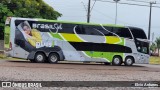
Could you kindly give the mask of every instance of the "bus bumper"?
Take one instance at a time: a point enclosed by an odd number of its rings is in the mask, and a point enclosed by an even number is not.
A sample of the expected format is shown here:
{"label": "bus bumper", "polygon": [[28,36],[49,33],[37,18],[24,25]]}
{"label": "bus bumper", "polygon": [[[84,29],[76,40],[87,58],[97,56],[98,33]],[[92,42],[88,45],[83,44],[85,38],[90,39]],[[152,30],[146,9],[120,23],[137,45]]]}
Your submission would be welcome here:
{"label": "bus bumper", "polygon": [[149,64],[149,60],[150,56],[148,55],[143,54],[145,55],[140,54],[142,55],[138,54],[140,55],[136,55],[135,58],[135,64]]}

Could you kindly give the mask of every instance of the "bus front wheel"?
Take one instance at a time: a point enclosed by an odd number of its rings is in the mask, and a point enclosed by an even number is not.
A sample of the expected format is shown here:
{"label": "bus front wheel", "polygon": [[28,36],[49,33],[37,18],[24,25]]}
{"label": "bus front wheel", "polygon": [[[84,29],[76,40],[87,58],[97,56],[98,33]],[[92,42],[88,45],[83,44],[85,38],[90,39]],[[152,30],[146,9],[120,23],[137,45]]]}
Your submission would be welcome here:
{"label": "bus front wheel", "polygon": [[132,57],[126,57],[124,64],[127,66],[132,66],[132,65],[134,62],[134,58]]}
{"label": "bus front wheel", "polygon": [[122,64],[122,58],[119,56],[114,56],[112,61],[112,65],[119,66]]}

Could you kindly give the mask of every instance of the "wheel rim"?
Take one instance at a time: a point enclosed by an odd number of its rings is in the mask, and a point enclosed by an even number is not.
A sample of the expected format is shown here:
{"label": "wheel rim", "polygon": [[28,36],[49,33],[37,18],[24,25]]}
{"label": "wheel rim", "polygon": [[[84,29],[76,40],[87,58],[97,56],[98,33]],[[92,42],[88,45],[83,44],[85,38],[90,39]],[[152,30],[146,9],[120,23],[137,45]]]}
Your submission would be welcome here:
{"label": "wheel rim", "polygon": [[41,55],[37,55],[37,60],[39,61],[43,61],[43,56]]}
{"label": "wheel rim", "polygon": [[120,59],[119,58],[115,58],[114,61],[114,62],[117,66],[120,62]]}
{"label": "wheel rim", "polygon": [[132,59],[128,58],[126,61],[128,65],[131,65],[132,63]]}
{"label": "wheel rim", "polygon": [[57,61],[57,57],[54,55],[53,54],[50,58],[50,59],[52,62],[56,62]]}

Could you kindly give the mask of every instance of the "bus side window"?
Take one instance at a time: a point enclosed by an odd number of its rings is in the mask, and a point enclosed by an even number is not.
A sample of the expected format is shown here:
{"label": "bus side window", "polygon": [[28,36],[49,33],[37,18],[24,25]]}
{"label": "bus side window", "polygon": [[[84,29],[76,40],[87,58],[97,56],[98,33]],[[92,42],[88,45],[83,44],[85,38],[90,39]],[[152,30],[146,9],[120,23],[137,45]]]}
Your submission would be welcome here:
{"label": "bus side window", "polygon": [[78,26],[75,28],[76,32],[76,33],[81,34],[81,31],[79,26]]}
{"label": "bus side window", "polygon": [[82,29],[84,33],[85,31],[85,34],[90,35],[95,35],[102,36],[102,35],[97,28],[94,27],[96,26],[88,25],[83,25],[83,29]]}
{"label": "bus side window", "polygon": [[82,25],[81,29],[81,33],[85,34],[86,32],[85,33],[85,29]]}
{"label": "bus side window", "polygon": [[77,34],[85,34],[85,28],[82,26],[78,25],[75,29],[76,29]]}
{"label": "bus side window", "polygon": [[130,31],[129,32],[128,28],[115,27],[114,26],[113,31],[114,33],[121,37],[132,39],[132,37]]}
{"label": "bus side window", "polygon": [[105,36],[115,36],[111,33],[109,33],[113,31],[111,30],[114,28],[106,26],[104,31],[104,29],[101,29],[101,32],[103,32]]}
{"label": "bus side window", "polygon": [[94,26],[93,28],[98,30],[106,36],[115,36],[111,33],[110,33],[112,29],[112,27],[105,26],[103,29],[101,26]]}

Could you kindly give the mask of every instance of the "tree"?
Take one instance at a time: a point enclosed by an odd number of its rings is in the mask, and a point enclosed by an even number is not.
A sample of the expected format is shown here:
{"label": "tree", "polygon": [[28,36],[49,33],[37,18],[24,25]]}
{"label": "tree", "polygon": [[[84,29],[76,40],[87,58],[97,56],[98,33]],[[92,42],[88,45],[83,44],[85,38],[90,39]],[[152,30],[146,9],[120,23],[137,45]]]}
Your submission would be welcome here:
{"label": "tree", "polygon": [[0,40],[3,40],[4,38],[4,34],[3,29],[4,31],[5,20],[7,16],[13,16],[13,13],[8,9],[6,5],[3,5],[1,2],[0,5]]}
{"label": "tree", "polygon": [[150,46],[150,50],[152,51],[153,54],[154,52],[155,51],[157,47],[155,43],[152,43],[151,48]]}
{"label": "tree", "polygon": [[156,42],[158,50],[158,54],[159,56],[160,44],[160,37],[159,37],[157,38],[156,38],[155,42]]}
{"label": "tree", "polygon": [[[62,15],[63,14],[61,14],[53,9],[52,7],[48,5],[42,0],[0,0],[1,5],[0,8],[0,17],[3,19],[0,19],[1,21],[0,20],[1,31],[5,30],[4,29],[4,25],[6,17],[11,16],[19,17],[30,18],[39,18],[50,19],[55,20]],[[2,31],[1,33],[3,33]]]}
{"label": "tree", "polygon": [[4,4],[8,5],[8,8],[13,12],[16,17],[20,17],[31,18],[41,18],[48,19],[52,19],[56,20],[57,18],[61,16],[61,14],[53,9],[52,7],[47,4],[42,0],[10,0],[10,2],[9,4],[8,2],[9,0],[3,0],[1,1],[0,2],[4,1],[3,2],[3,4]]}

